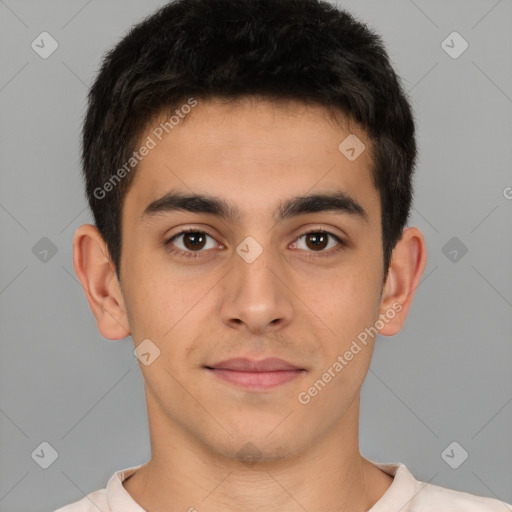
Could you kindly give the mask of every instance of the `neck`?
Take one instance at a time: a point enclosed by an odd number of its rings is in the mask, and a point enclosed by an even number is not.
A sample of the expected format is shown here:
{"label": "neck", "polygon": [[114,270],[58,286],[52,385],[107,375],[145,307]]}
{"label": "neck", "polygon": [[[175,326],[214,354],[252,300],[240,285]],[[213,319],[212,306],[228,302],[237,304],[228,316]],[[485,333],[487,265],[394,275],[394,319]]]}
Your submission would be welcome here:
{"label": "neck", "polygon": [[[202,443],[163,415],[156,414],[156,404],[147,396],[152,452],[152,459],[122,484],[140,507],[153,512],[178,511],[221,512],[275,510],[294,512],[298,510],[310,510],[340,512],[369,510],[391,485],[393,479],[360,455],[358,443],[359,398],[354,402],[341,420],[312,445],[297,451],[290,447],[278,449],[279,456],[263,453],[249,461],[213,451],[214,447]],[[264,446],[260,441],[256,441],[256,446]]]}

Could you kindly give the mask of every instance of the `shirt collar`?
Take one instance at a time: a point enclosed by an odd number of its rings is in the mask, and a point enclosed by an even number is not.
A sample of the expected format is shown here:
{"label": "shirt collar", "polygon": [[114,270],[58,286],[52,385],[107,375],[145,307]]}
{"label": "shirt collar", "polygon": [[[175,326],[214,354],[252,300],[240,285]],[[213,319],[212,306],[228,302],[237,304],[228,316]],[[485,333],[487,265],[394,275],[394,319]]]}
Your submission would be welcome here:
{"label": "shirt collar", "polygon": [[[401,463],[378,463],[374,461],[370,461],[381,470],[394,477],[394,479],[391,485],[381,498],[368,512],[388,512],[391,510],[401,510],[405,512],[409,509],[406,508],[415,495],[416,481],[405,465]],[[109,480],[106,489],[107,499],[111,512],[146,512],[133,499],[124,487],[122,482],[135,473],[143,464],[117,471]]]}
{"label": "shirt collar", "polygon": [[409,471],[405,465],[401,463],[378,463],[374,461],[370,461],[380,469],[394,478],[391,485],[379,500],[368,512],[388,512],[391,510],[406,512],[409,508],[409,504],[413,499],[415,495],[416,485],[416,481],[414,477]]}

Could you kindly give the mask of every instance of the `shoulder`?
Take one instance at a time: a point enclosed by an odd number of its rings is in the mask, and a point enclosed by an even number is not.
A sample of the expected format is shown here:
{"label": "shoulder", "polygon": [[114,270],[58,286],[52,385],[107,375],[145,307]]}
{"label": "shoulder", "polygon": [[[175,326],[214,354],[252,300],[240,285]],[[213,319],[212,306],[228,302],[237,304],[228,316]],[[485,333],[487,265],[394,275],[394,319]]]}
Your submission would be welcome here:
{"label": "shoulder", "polygon": [[512,512],[512,506],[500,500],[476,495],[423,482],[416,479],[404,464],[400,463],[386,464],[373,462],[375,465],[385,472],[394,477],[392,484],[370,512],[387,512],[391,510],[405,512]]}
{"label": "shoulder", "polygon": [[416,493],[411,502],[411,512],[439,512],[440,509],[444,512],[512,512],[512,506],[500,500],[476,495],[439,486],[416,481]]}
{"label": "shoulder", "polygon": [[105,488],[92,492],[83,498],[70,504],[56,510],[53,512],[116,512],[120,511],[125,512],[144,512],[131,497],[123,486],[122,482],[138,470],[143,465],[137,465],[121,470],[115,472],[110,478]]}
{"label": "shoulder", "polygon": [[106,492],[106,488],[92,492],[80,500],[72,503],[56,510],[55,512],[111,512],[108,502]]}

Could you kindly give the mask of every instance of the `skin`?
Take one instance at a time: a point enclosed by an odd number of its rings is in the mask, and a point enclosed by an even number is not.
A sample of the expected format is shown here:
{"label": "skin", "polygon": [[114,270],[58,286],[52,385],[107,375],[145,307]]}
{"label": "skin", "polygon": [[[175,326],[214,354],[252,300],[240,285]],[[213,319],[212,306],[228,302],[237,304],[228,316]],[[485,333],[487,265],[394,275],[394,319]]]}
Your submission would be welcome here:
{"label": "skin", "polygon": [[[141,162],[123,205],[121,275],[119,283],[104,241],[94,226],[84,225],[77,229],[74,240],[74,265],[103,337],[118,340],[131,334],[136,347],[148,337],[160,350],[160,356],[147,366],[139,363],[144,378],[152,452],[152,459],[123,484],[139,505],[152,512],[194,510],[212,512],[278,510],[283,512],[312,511],[367,511],[380,499],[394,480],[360,454],[358,433],[361,388],[370,364],[375,341],[373,337],[308,404],[299,403],[298,394],[308,390],[349,348],[358,335],[399,302],[402,309],[379,330],[383,336],[395,335],[402,328],[426,262],[425,241],[416,227],[407,227],[393,252],[392,261],[384,284],[380,200],[370,176],[370,150],[351,162],[337,149],[341,141],[352,132],[369,147],[365,133],[346,122],[344,129],[332,122],[324,108],[291,103],[288,108],[265,101],[246,98],[230,105],[217,100],[201,101]],[[260,359],[276,356],[306,370],[294,380],[264,391],[247,391],[216,377],[203,366],[238,356]],[[175,211],[143,216],[146,206],[173,189],[185,192],[219,197],[240,211],[234,222],[206,213]],[[341,190],[363,206],[368,218],[340,211],[310,212],[277,222],[273,214],[281,203],[294,196]],[[210,234],[197,258],[171,253],[164,242],[187,227]],[[248,264],[235,249],[249,235],[264,249],[256,260]],[[335,238],[319,248],[303,233],[323,229],[347,242],[339,251]],[[241,459],[248,442],[259,454],[252,465]],[[183,236],[173,240],[176,248],[193,252]]]}

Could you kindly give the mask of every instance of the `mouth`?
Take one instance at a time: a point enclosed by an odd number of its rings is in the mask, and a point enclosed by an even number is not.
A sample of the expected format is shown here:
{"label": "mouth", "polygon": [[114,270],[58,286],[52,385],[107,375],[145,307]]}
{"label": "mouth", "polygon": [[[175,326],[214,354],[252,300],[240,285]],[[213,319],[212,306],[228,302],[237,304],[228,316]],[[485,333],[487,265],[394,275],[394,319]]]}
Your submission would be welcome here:
{"label": "mouth", "polygon": [[273,388],[287,383],[304,374],[306,370],[293,365],[279,358],[269,358],[258,361],[245,358],[236,358],[217,363],[212,366],[205,366],[214,376],[244,389],[257,391]]}

